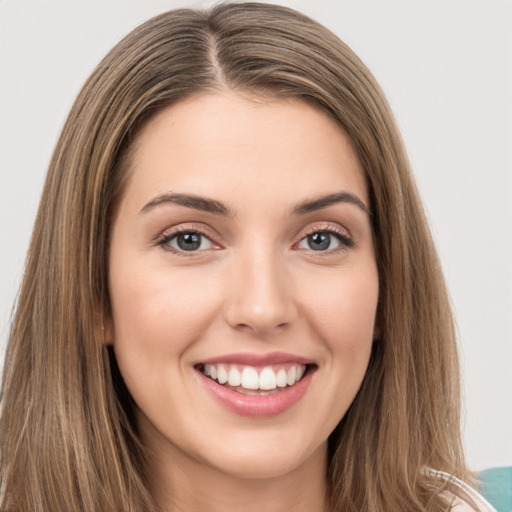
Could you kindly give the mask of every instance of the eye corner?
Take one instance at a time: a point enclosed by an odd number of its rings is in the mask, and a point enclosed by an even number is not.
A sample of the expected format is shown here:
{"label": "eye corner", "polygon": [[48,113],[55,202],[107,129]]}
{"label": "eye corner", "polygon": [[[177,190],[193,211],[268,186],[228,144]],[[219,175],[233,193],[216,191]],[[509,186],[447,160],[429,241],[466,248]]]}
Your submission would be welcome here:
{"label": "eye corner", "polygon": [[349,249],[354,247],[356,243],[352,236],[347,230],[343,230],[329,224],[330,225],[315,226],[301,233],[298,242],[294,244],[294,248],[298,250],[305,250],[320,255],[323,253],[330,254]]}
{"label": "eye corner", "polygon": [[201,228],[194,226],[178,226],[164,232],[155,239],[154,245],[162,249],[167,252],[180,256],[189,257],[198,257],[209,251],[222,249],[222,245],[215,241],[214,237]]}

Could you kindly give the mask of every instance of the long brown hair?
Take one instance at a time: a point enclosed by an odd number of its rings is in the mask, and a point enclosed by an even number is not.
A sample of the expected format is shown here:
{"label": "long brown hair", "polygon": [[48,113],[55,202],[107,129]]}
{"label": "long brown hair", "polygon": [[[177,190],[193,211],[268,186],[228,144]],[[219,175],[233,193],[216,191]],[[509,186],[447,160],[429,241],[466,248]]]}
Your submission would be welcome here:
{"label": "long brown hair", "polygon": [[125,180],[128,149],[141,126],[163,108],[192,95],[225,88],[306,100],[329,114],[348,135],[366,173],[371,202],[380,286],[378,332],[366,377],[353,404],[329,439],[329,478],[333,511],[443,511],[442,486],[425,468],[433,468],[466,478],[459,428],[459,370],[452,317],[442,274],[400,136],[385,98],[369,71],[347,46],[321,25],[290,9],[263,3],[220,4],[210,11],[176,10],[155,17],[128,34],[102,61],[85,84],[70,113],[51,160],[29,250],[24,277],[9,340],[2,389],[0,429],[2,508],[9,511],[156,511],[145,480],[144,455],[133,420],[133,404],[120,375],[113,354],[101,341],[103,319],[109,316],[108,259],[110,221]]}

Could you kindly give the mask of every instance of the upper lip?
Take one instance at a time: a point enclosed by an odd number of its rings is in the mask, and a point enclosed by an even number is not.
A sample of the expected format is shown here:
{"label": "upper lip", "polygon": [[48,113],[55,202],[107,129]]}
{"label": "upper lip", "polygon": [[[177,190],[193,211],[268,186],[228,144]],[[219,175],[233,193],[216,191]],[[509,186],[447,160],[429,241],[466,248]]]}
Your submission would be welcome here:
{"label": "upper lip", "polygon": [[291,363],[307,365],[310,364],[315,364],[313,360],[300,356],[282,352],[273,352],[264,354],[258,353],[235,353],[218,356],[199,361],[197,364],[218,364],[222,363],[231,364],[237,364],[251,366],[263,366],[275,364],[280,364]]}

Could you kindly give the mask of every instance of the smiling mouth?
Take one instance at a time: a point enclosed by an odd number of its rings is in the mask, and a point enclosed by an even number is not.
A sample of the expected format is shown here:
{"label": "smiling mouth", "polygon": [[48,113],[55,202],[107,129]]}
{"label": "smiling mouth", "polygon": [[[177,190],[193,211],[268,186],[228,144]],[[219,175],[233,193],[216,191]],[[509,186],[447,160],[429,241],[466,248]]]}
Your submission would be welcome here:
{"label": "smiling mouth", "polygon": [[311,371],[315,365],[307,364],[292,364],[277,364],[260,367],[232,364],[200,364],[196,366],[197,370],[210,379],[226,388],[246,395],[261,396],[265,396],[279,393],[285,389],[292,387],[303,379],[305,375]]}

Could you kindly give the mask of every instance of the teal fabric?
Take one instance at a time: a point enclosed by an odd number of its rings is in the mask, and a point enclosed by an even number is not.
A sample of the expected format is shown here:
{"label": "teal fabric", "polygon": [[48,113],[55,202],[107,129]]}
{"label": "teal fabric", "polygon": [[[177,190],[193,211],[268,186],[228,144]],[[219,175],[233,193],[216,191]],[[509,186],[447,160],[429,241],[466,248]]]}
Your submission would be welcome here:
{"label": "teal fabric", "polygon": [[497,512],[512,512],[512,467],[501,467],[497,468],[492,468],[479,472],[478,476],[479,484],[478,490],[486,499],[490,503],[496,508]]}

